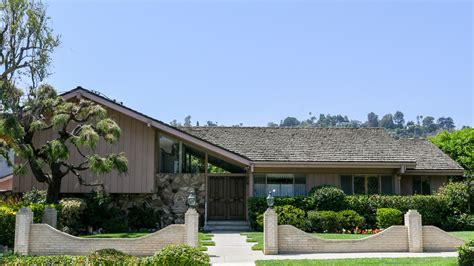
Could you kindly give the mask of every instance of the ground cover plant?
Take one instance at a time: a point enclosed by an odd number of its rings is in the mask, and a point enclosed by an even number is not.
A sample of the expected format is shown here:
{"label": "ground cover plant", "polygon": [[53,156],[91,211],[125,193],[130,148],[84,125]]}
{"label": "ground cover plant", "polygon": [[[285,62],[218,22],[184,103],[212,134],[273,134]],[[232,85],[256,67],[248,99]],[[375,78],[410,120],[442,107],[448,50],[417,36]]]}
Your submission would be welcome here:
{"label": "ground cover plant", "polygon": [[210,261],[209,256],[198,249],[185,245],[170,245],[157,252],[153,256],[143,257],[137,257],[128,255],[120,251],[112,249],[106,249],[95,251],[85,256],[23,256],[10,253],[3,255],[0,254],[0,265],[101,265],[105,266],[112,265],[174,265],[209,265]]}

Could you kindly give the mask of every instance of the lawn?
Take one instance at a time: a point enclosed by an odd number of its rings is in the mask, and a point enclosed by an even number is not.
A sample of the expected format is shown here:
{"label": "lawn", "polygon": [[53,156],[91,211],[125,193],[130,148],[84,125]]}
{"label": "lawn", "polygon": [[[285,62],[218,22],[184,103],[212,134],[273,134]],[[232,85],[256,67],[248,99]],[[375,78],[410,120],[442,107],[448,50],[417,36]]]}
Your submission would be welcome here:
{"label": "lawn", "polygon": [[288,266],[311,265],[337,266],[356,265],[432,265],[437,266],[454,265],[452,266],[458,265],[457,258],[430,257],[432,258],[377,258],[355,259],[314,260],[271,260],[257,261],[256,264],[258,266]]}
{"label": "lawn", "polygon": [[[113,233],[109,234],[105,234],[87,235],[81,236],[79,237],[88,238],[134,238],[144,236],[148,234],[149,233]],[[207,246],[214,246],[215,244],[216,243],[212,241],[213,234],[203,233],[200,232],[198,235],[199,242],[198,243],[199,249],[202,251],[207,251]]]}
{"label": "lawn", "polygon": [[[347,239],[359,239],[370,236],[372,235],[352,234],[346,234],[324,233],[313,233],[313,235],[326,239],[334,239],[338,240]],[[247,242],[253,242],[257,243],[251,248],[254,250],[263,250],[263,232],[247,232],[240,234],[247,236]],[[461,231],[457,232],[448,232],[452,235],[460,238],[466,241],[470,240],[474,240],[474,231]]]}

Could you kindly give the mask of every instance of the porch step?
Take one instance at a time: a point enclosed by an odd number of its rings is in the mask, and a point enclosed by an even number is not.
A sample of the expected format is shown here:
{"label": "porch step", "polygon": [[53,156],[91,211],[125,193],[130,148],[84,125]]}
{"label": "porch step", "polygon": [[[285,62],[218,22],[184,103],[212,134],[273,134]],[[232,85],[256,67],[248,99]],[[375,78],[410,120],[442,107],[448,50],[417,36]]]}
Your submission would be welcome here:
{"label": "porch step", "polygon": [[249,231],[250,229],[249,225],[247,221],[238,221],[226,220],[220,221],[210,220],[204,228],[204,230],[209,231],[233,231],[240,232]]}

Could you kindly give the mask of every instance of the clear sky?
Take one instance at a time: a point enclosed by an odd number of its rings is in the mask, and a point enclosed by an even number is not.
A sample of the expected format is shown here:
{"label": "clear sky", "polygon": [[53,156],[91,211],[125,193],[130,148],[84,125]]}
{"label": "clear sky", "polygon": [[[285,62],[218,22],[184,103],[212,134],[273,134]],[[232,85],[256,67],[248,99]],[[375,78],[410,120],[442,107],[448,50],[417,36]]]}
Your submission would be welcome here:
{"label": "clear sky", "polygon": [[365,120],[368,112],[373,111],[381,118],[383,114],[399,110],[404,112],[407,119],[415,120],[416,115],[452,116],[457,126],[466,125],[474,126],[473,35],[473,1],[415,1],[315,1],[252,1],[248,0],[218,1],[175,1],[48,1],[48,13],[51,17],[54,30],[62,35],[62,45],[54,54],[54,73],[47,81],[61,91],[69,90],[79,85],[92,90],[97,90],[133,108],[166,122],[176,119],[181,120],[189,114],[194,122],[216,121],[224,125],[243,123],[248,126],[265,125],[270,121],[278,122],[286,116],[294,116],[300,119],[307,119],[309,113],[347,114],[351,119]]}

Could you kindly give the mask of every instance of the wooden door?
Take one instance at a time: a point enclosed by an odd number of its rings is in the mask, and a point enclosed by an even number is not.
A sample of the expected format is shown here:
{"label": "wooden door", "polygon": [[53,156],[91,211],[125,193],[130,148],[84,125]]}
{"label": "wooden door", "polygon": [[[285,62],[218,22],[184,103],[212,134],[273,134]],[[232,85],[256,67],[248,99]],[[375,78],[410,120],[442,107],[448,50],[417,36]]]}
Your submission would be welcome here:
{"label": "wooden door", "polygon": [[208,181],[208,220],[245,220],[245,177],[221,176],[211,176]]}

